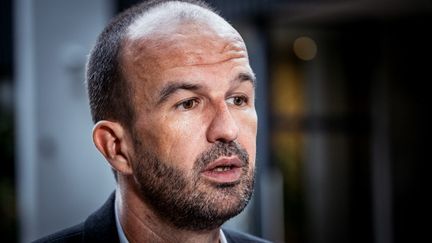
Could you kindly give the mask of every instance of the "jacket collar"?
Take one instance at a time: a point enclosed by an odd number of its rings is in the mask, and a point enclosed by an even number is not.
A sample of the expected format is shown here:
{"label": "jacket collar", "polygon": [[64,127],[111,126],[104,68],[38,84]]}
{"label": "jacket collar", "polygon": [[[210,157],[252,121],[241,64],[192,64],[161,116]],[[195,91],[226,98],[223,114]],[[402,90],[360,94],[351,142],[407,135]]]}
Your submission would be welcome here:
{"label": "jacket collar", "polygon": [[84,242],[97,242],[118,243],[119,241],[115,220],[114,207],[115,196],[115,192],[113,192],[103,206],[87,218],[84,224],[84,233],[83,238]]}

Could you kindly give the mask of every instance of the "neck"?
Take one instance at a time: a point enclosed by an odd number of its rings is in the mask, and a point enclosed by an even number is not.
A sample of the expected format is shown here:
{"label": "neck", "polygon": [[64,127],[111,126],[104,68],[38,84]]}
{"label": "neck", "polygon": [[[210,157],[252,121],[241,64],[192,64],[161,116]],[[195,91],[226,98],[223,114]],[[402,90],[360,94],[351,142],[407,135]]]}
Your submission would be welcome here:
{"label": "neck", "polygon": [[220,228],[208,231],[194,231],[178,229],[169,223],[160,218],[141,198],[138,193],[139,193],[135,186],[130,186],[133,181],[125,182],[126,178],[119,179],[119,183],[116,192],[116,204],[117,204],[119,220],[123,230],[129,242],[149,242],[162,243],[171,242],[175,243],[182,242],[200,242],[215,243],[219,242]]}

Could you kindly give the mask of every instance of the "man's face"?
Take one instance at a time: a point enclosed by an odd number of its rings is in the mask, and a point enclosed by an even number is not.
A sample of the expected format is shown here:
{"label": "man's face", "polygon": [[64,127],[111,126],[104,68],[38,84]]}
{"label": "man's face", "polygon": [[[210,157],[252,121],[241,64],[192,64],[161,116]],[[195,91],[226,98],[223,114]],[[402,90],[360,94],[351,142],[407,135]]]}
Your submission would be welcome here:
{"label": "man's face", "polygon": [[148,37],[126,42],[122,59],[122,65],[125,76],[133,90],[132,100],[136,117],[134,125],[130,130],[134,141],[134,158],[132,162],[135,180],[140,190],[143,201],[147,202],[163,218],[178,227],[193,230],[206,230],[215,228],[240,212],[246,205],[252,193],[254,176],[257,118],[254,103],[254,94],[253,75],[242,38],[231,28],[221,27],[213,28],[196,24],[184,24],[169,31],[157,32]]}

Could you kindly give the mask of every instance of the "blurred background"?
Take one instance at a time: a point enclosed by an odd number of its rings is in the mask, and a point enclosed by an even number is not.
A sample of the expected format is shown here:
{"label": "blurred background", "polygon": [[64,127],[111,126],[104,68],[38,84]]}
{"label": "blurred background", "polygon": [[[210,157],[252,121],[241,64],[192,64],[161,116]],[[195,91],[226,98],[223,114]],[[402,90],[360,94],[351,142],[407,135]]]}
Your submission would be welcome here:
{"label": "blurred background", "polygon": [[[227,226],[252,233],[276,242],[300,243],[355,242],[374,242],[378,243],[430,241],[429,226],[428,176],[426,165],[431,162],[428,143],[430,127],[427,100],[430,94],[432,46],[431,28],[432,4],[430,0],[286,0],[214,0],[209,2],[240,31],[247,44],[252,66],[258,78],[256,105],[259,117],[258,151],[257,157],[258,171],[256,189],[252,202],[242,214],[228,222]],[[0,4],[1,33],[0,44],[0,233],[3,242],[28,242],[44,235],[81,221],[102,204],[116,186],[109,168],[94,147],[91,140],[92,126],[83,82],[86,56],[97,36],[113,15],[137,2],[133,0],[14,0],[3,0]]]}

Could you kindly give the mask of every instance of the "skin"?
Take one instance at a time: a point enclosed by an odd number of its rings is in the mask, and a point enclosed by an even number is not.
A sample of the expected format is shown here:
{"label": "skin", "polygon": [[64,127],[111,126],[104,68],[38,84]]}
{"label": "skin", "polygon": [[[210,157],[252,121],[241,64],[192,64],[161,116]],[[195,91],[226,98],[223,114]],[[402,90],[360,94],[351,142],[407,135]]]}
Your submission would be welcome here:
{"label": "skin", "polygon": [[[132,99],[136,116],[134,122],[134,134],[141,139],[143,146],[159,155],[161,159],[190,175],[193,171],[193,164],[199,154],[209,149],[214,143],[236,141],[248,152],[250,161],[248,171],[253,171],[255,164],[257,117],[254,104],[254,76],[249,64],[246,48],[240,35],[228,24],[194,22],[179,24],[171,28],[157,28],[164,31],[155,31],[140,38],[126,41],[124,45],[121,62],[125,77],[133,91]],[[129,242],[219,242],[219,228],[202,232],[179,230],[157,216],[140,196],[137,184],[134,178],[134,166],[136,155],[131,135],[131,130],[114,121],[101,121],[95,125],[93,133],[94,142],[113,168],[118,171],[118,185],[116,198],[121,223]],[[212,180],[204,178],[207,183],[205,190],[212,190]]]}

